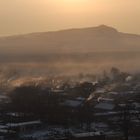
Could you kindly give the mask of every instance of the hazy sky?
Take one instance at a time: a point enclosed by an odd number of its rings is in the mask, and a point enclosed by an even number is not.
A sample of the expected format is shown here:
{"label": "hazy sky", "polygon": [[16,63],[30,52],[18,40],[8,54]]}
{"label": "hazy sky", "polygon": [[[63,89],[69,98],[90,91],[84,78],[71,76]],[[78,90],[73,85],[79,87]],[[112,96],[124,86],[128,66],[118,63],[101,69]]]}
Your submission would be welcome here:
{"label": "hazy sky", "polygon": [[121,31],[126,32],[136,33],[140,34],[140,0],[0,0],[0,36],[33,32],[38,32],[63,29],[70,28],[96,26],[102,24],[110,25],[116,28]]}

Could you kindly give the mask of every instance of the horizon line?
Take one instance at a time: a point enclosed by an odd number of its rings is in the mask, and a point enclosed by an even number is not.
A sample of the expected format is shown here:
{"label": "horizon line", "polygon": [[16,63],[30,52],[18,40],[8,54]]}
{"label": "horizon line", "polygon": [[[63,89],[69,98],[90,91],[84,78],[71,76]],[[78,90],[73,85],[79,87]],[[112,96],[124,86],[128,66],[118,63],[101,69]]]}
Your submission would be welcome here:
{"label": "horizon line", "polygon": [[65,28],[53,30],[43,31],[38,31],[23,33],[17,33],[9,35],[0,35],[0,38],[4,38],[13,37],[20,36],[29,35],[43,33],[48,33],[59,32],[63,31],[76,30],[84,29],[97,28],[103,26],[114,29],[120,33],[128,34],[137,35],[135,36],[140,36],[140,34],[136,33],[128,32],[124,32],[120,31],[115,27],[109,25],[103,24],[98,24],[100,25],[92,26],[87,26],[79,27]]}

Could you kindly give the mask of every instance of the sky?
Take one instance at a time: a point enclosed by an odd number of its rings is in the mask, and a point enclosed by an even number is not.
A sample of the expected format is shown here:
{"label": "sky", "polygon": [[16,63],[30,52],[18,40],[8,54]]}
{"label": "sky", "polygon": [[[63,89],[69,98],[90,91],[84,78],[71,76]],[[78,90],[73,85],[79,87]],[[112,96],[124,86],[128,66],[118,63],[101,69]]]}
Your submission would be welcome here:
{"label": "sky", "polygon": [[7,36],[17,34],[22,34],[34,32],[39,32],[52,31],[64,29],[75,28],[92,27],[97,26],[103,24],[117,28],[119,31],[131,33],[140,34],[140,0],[0,0],[0,36]]}

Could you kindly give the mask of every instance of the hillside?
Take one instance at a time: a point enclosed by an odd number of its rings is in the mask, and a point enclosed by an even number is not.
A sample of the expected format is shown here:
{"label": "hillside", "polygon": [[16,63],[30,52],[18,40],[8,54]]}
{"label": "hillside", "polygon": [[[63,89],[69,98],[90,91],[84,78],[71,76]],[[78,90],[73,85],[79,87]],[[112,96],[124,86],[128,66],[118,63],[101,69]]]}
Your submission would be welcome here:
{"label": "hillside", "polygon": [[88,72],[92,73],[93,71],[100,70],[114,66],[118,67],[126,71],[135,70],[133,71],[138,71],[140,68],[139,59],[140,61],[140,35],[131,34],[125,33],[120,32],[114,28],[103,25],[99,25],[101,26],[79,29],[71,29],[58,31],[38,33],[34,33],[23,35],[18,35],[6,37],[0,37],[0,63],[10,63],[10,69],[11,67],[11,63],[16,63],[16,66],[12,66],[17,68],[17,62],[23,71],[24,68],[30,69],[27,71],[32,71],[36,70],[38,74],[38,72],[42,73],[47,70],[48,73],[60,73],[64,71],[68,73],[74,73],[84,72],[88,73]]}
{"label": "hillside", "polygon": [[140,50],[139,45],[140,47],[140,36],[136,35],[123,33],[119,32],[115,29],[104,25],[100,25],[102,26],[88,28],[78,29],[72,29],[59,31],[51,32],[35,33],[24,35],[20,35],[5,37],[1,37],[0,40],[0,51],[3,55],[3,53],[9,54],[7,53],[14,54],[35,54],[60,53],[72,53],[76,52],[80,53],[85,52],[108,51],[130,51]]}

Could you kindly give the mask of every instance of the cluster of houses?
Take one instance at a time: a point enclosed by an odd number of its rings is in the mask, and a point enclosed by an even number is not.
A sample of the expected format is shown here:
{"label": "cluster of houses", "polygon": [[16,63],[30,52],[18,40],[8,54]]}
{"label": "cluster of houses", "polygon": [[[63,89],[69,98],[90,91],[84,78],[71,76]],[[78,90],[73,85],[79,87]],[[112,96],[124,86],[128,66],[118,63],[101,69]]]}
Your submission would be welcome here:
{"label": "cluster of houses", "polygon": [[14,123],[8,123],[4,125],[0,125],[0,140],[71,140],[92,139],[94,138],[96,140],[105,140],[105,136],[102,132],[98,131],[90,132],[82,131],[79,129],[75,129],[71,128],[67,129],[61,126],[62,127],[47,125],[48,126],[44,126],[43,122],[39,121],[41,120],[37,120],[35,121],[22,122]]}
{"label": "cluster of houses", "polygon": [[[138,97],[139,97],[139,91],[140,87],[138,83],[134,87],[124,91],[111,90],[105,87],[97,86],[88,96],[84,96],[83,93],[73,94],[67,94],[65,90],[61,89],[52,89],[51,93],[55,95],[60,95],[56,98],[60,98],[59,103],[56,104],[56,109],[51,110],[52,114],[49,114],[49,119],[44,120],[44,118],[34,117],[34,114],[19,112],[3,111],[3,105],[11,103],[9,97],[4,94],[0,94],[0,140],[61,140],[110,140],[112,139],[117,140],[121,140],[125,135],[126,130],[132,138],[140,138],[139,129],[140,131],[140,105]],[[95,87],[95,84],[96,83],[89,83],[87,87],[83,86],[85,91],[91,91],[91,86]],[[125,86],[132,86],[130,82],[132,78],[128,76],[126,80]],[[132,125],[130,130],[129,125]],[[97,81],[96,85],[98,85]]]}

